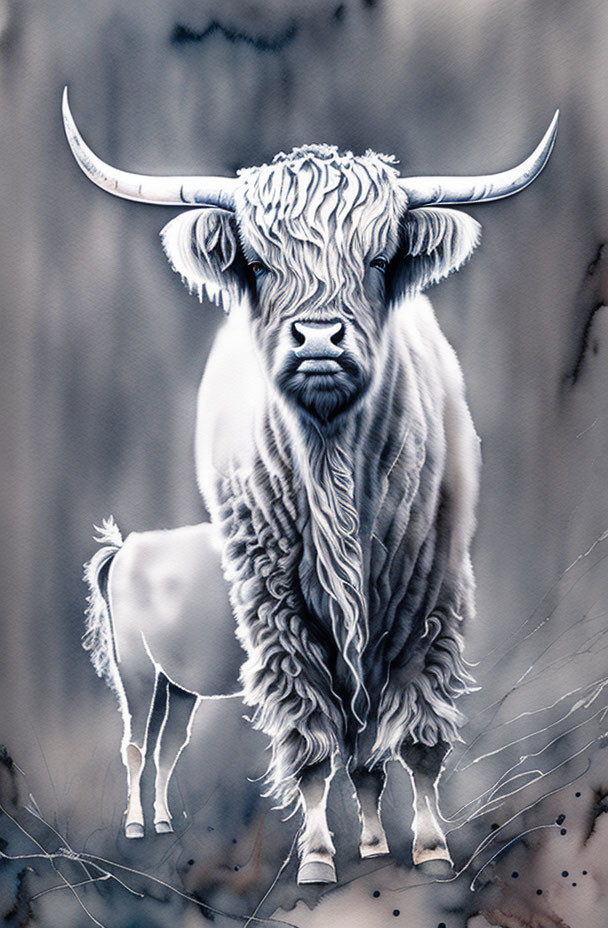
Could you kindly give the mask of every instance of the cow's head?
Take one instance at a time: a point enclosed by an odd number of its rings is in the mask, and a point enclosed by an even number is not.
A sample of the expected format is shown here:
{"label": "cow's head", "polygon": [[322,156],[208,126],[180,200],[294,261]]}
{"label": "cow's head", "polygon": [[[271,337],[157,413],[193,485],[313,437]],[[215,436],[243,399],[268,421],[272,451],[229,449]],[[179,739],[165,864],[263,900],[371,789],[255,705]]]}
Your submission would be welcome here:
{"label": "cow's head", "polygon": [[99,160],[82,141],[64,97],[64,119],[67,136],[78,163],[94,183],[117,195],[146,202],[196,205],[170,221],[161,234],[169,260],[192,290],[222,299],[225,309],[237,302],[247,304],[254,339],[268,380],[297,408],[320,422],[329,422],[353,406],[372,384],[384,328],[393,304],[404,296],[421,290],[456,270],[469,258],[479,239],[479,223],[460,211],[445,208],[445,204],[470,203],[498,199],[520,191],[540,173],[550,155],[557,129],[557,113],[539,146],[523,164],[507,172],[479,177],[400,178],[392,158],[370,152],[358,157],[329,145],[309,146],[276,156],[271,164],[240,171],[237,178],[175,177],[146,177],[115,170]]}

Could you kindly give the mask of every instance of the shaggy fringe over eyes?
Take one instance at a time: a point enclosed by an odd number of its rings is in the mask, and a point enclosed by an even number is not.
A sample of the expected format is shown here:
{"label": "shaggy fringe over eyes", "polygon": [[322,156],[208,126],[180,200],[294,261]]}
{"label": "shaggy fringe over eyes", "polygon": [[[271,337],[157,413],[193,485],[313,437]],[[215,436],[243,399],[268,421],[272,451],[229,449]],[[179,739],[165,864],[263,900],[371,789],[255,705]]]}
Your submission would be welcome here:
{"label": "shaggy fringe over eyes", "polygon": [[471,217],[459,211],[450,209],[426,207],[407,211],[403,224],[407,252],[399,282],[401,291],[409,296],[421,291],[457,270],[468,260],[479,243],[481,234],[481,225]]}
{"label": "shaggy fringe over eyes", "polygon": [[330,307],[334,301],[356,316],[357,308],[364,304],[363,283],[366,260],[387,249],[395,252],[400,218],[406,207],[406,197],[397,181],[398,173],[389,158],[370,152],[359,158],[330,146],[310,146],[276,158],[273,164],[239,171],[243,184],[237,192],[237,211],[242,239],[272,271],[264,285],[265,303],[281,314],[296,314],[305,303],[307,310]]}
{"label": "shaggy fringe over eyes", "polygon": [[236,273],[231,268],[237,255],[238,243],[235,221],[231,212],[224,210],[205,208],[181,213],[164,227],[160,234],[163,247],[173,269],[178,273],[191,292],[195,291],[202,302],[205,289],[208,298],[228,311],[241,294],[241,290]]}

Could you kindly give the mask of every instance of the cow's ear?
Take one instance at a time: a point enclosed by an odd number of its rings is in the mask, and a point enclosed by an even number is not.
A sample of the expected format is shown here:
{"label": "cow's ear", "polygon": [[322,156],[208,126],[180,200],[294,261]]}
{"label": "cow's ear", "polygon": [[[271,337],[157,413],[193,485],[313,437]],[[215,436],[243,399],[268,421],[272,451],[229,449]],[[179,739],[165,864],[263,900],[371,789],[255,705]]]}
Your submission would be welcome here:
{"label": "cow's ear", "polygon": [[460,268],[470,257],[480,239],[481,225],[467,214],[452,209],[425,207],[407,211],[403,220],[401,254],[396,263],[393,284],[393,298],[420,292]]}
{"label": "cow's ear", "polygon": [[236,221],[233,213],[226,210],[210,208],[185,211],[169,222],[160,233],[163,247],[173,268],[182,278],[191,291],[196,291],[201,301],[205,290],[209,299],[222,305],[228,311],[233,300],[241,297],[245,286],[241,266],[243,262],[240,252]]}

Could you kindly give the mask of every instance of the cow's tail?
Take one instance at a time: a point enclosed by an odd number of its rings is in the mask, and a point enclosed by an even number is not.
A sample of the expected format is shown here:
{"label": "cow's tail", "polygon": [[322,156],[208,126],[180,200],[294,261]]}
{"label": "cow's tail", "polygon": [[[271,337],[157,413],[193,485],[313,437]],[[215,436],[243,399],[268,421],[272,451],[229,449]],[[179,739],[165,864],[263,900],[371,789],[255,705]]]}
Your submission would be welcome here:
{"label": "cow's tail", "polygon": [[110,567],[115,556],[123,544],[123,539],[115,520],[111,517],[103,520],[101,527],[95,526],[97,534],[94,540],[102,546],[84,566],[84,579],[89,588],[86,612],[85,631],[82,637],[82,645],[90,654],[91,661],[98,675],[104,679],[114,690],[119,691],[119,681],[116,663],[115,648],[112,621],[108,597],[108,576]]}

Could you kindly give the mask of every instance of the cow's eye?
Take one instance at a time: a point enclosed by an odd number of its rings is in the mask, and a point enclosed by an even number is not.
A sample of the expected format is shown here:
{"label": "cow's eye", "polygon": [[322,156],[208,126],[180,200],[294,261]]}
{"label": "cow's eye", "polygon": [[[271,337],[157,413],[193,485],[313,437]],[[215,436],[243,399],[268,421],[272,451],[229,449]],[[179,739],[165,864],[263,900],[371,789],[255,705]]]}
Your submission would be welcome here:
{"label": "cow's eye", "polygon": [[386,271],[387,266],[388,262],[383,256],[378,256],[370,262],[370,266],[378,269],[383,272]]}
{"label": "cow's eye", "polygon": [[253,262],[250,267],[255,277],[259,277],[266,272],[267,268],[262,262]]}

